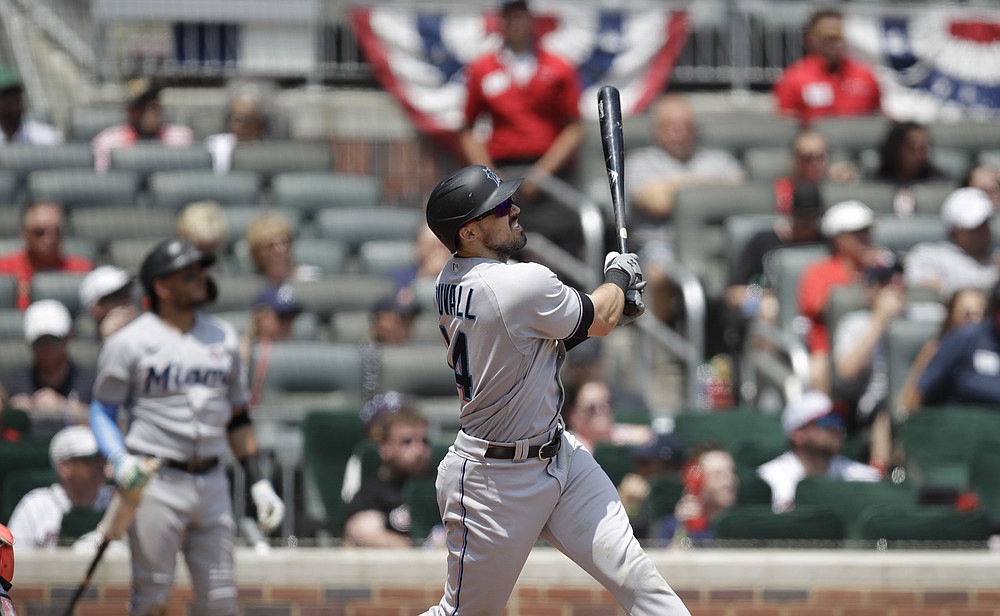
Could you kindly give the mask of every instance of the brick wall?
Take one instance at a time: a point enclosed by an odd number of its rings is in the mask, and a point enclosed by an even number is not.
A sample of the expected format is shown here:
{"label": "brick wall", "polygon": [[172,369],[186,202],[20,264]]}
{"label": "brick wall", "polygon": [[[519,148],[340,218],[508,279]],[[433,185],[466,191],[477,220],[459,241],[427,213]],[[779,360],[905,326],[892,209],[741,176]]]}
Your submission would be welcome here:
{"label": "brick wall", "polygon": [[[746,552],[652,553],[658,565],[695,616],[1000,616],[1000,556],[988,553],[905,552],[889,555],[871,552]],[[411,616],[437,602],[443,580],[443,553],[420,551],[355,551],[332,549],[275,550],[268,557],[240,551],[237,558],[241,616]],[[597,585],[563,556],[551,550],[534,551],[508,604],[506,616],[619,616],[625,614],[607,591]],[[12,596],[21,616],[60,616],[90,558],[67,551],[19,559]],[[94,583],[76,609],[77,616],[126,614],[128,558],[119,553],[100,565]],[[179,579],[167,615],[187,616],[191,593],[181,566]]]}

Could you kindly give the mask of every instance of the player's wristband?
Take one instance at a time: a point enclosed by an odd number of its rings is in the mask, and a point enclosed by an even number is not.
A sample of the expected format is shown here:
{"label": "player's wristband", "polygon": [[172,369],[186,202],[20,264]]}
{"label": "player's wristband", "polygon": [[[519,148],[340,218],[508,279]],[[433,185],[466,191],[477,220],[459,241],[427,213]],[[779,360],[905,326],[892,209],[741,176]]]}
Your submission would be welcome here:
{"label": "player's wristband", "polygon": [[621,288],[623,293],[627,292],[629,286],[630,278],[627,273],[616,267],[610,269],[605,272],[604,281],[606,283],[611,283]]}
{"label": "player's wristband", "polygon": [[231,432],[241,427],[252,424],[252,419],[248,411],[245,408],[243,411],[232,416],[230,421],[227,425],[227,432]]}
{"label": "player's wristband", "polygon": [[247,481],[247,485],[253,485],[263,478],[263,475],[260,466],[260,453],[253,453],[240,460],[240,462],[243,467]]}

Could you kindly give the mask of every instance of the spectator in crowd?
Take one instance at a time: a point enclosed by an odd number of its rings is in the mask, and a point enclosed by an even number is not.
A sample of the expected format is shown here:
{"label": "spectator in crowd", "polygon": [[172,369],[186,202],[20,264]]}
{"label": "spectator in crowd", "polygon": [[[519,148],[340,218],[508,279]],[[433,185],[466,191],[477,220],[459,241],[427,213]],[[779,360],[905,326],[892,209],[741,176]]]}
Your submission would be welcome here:
{"label": "spectator in crowd", "polygon": [[917,381],[914,410],[926,405],[969,404],[996,407],[1000,402],[1000,281],[992,287],[985,317],[978,323],[961,326],[943,336],[936,352]]}
{"label": "spectator in crowd", "polygon": [[895,213],[900,216],[908,216],[913,213],[914,201],[911,186],[916,183],[948,180],[948,176],[932,162],[930,134],[924,125],[910,121],[891,124],[879,147],[879,165],[874,175],[875,180],[895,185],[897,189],[893,205]]}
{"label": "spectator in crowd", "polygon": [[993,205],[986,193],[977,188],[965,187],[952,192],[945,201],[941,210],[942,221],[949,235],[945,241],[919,243],[906,254],[906,285],[912,287],[926,287],[938,292],[942,299],[946,299],[960,288],[970,287],[987,289],[998,279],[998,261],[1000,255],[994,248],[990,224],[994,211]]}
{"label": "spectator in crowd", "polygon": [[971,168],[966,174],[962,180],[962,187],[970,187],[977,188],[984,191],[989,197],[994,206],[995,211],[1000,210],[1000,171],[995,167],[988,165],[979,165]]}
{"label": "spectator in crowd", "polygon": [[741,347],[746,322],[758,317],[767,322],[776,322],[778,310],[777,299],[771,290],[767,275],[769,254],[777,248],[818,242],[822,240],[820,221],[824,209],[818,184],[800,181],[795,187],[789,213],[777,221],[772,229],[761,231],[750,238],[743,250],[737,266],[730,276],[730,283],[726,291],[726,301],[730,311],[731,321],[738,324],[737,333],[730,346],[735,350]]}
{"label": "spectator in crowd", "polygon": [[97,340],[102,341],[136,317],[138,313],[133,295],[133,277],[127,271],[112,265],[102,265],[87,274],[82,281],[79,288],[80,304],[83,310],[89,313],[97,325]]}
{"label": "spectator in crowd", "polygon": [[245,239],[253,267],[256,273],[262,276],[269,285],[277,286],[290,281],[316,280],[319,276],[319,269],[312,265],[301,265],[294,263],[294,254],[293,250],[294,238],[292,227],[288,220],[280,213],[268,212],[256,217],[249,225],[245,234]]}
{"label": "spectator in crowd", "polygon": [[840,386],[835,401],[844,406],[849,432],[871,420],[874,412],[882,408],[888,394],[888,373],[884,344],[884,336],[891,321],[904,315],[907,309],[907,294],[903,279],[903,268],[890,251],[881,251],[879,259],[867,266],[863,275],[865,308],[847,313],[840,318],[833,333],[833,367]]}
{"label": "spectator in crowd", "polygon": [[[359,414],[363,424],[365,438],[373,443],[381,442],[386,422],[388,416],[401,411],[411,414],[419,413],[414,399],[397,391],[391,390],[372,396],[364,405]],[[362,478],[361,457],[353,453],[346,463],[344,479],[341,491],[342,500],[346,503],[350,503],[361,487]]]}
{"label": "spectator in crowd", "polygon": [[9,527],[17,536],[16,553],[23,553],[42,548],[55,548],[58,542],[63,517],[73,508],[93,509],[100,512],[109,506],[115,487],[107,482],[104,473],[105,460],[89,427],[84,425],[73,425],[62,429],[53,436],[49,445],[49,456],[52,467],[58,477],[58,483],[32,490],[19,501],[11,516]]}
{"label": "spectator in crowd", "polygon": [[[254,371],[248,380],[251,390],[251,409],[259,402],[268,368],[271,344],[277,342],[291,339],[295,320],[305,310],[295,296],[293,287],[288,284],[278,286],[267,286],[256,295],[250,306],[250,323],[248,329],[241,338],[241,354],[244,366],[254,365]],[[258,355],[255,362],[250,362],[254,344],[258,346]]]}
{"label": "spectator in crowd", "polygon": [[32,361],[30,365],[21,369],[9,371],[4,375],[3,384],[9,398],[9,404],[30,414],[35,427],[46,425],[49,418],[57,425],[64,425],[68,421],[87,424],[89,406],[95,375],[91,369],[77,364],[70,358],[67,350],[72,328],[72,318],[64,305],[55,300],[39,300],[29,306],[24,315],[24,339],[31,349]]}
{"label": "spectator in crowd", "polygon": [[828,164],[828,150],[826,138],[816,130],[806,129],[798,133],[792,144],[791,152],[792,170],[790,175],[776,178],[773,185],[776,201],[775,214],[787,215],[791,212],[795,190],[799,184],[809,184],[818,186],[827,181],[838,183],[848,183],[858,180],[859,173],[855,165],[848,161],[840,161],[832,165]]}
{"label": "spectator in crowd", "polygon": [[35,273],[43,271],[88,272],[94,267],[88,259],[74,255],[64,255],[62,249],[64,215],[62,207],[54,203],[46,202],[37,202],[29,205],[22,211],[20,235],[24,243],[22,248],[0,257],[0,274],[14,275],[18,283],[17,309],[25,310],[30,302],[31,280]]}
{"label": "spectator in crowd", "polygon": [[805,57],[786,68],[773,90],[778,112],[798,119],[804,125],[810,125],[818,118],[826,116],[851,116],[881,113],[880,89],[875,75],[868,66],[849,57],[844,39],[842,14],[836,10],[822,9],[813,13],[807,22],[804,35]]}
{"label": "spectator in crowd", "polygon": [[648,441],[653,433],[648,426],[619,423],[615,417],[610,388],[604,381],[595,380],[580,384],[574,391],[568,391],[562,413],[567,429],[575,435],[580,442],[592,452],[596,444],[605,443],[619,445],[636,444]]}
{"label": "spectator in crowd", "polygon": [[426,225],[419,225],[414,242],[413,261],[405,267],[390,272],[396,287],[396,296],[398,301],[403,304],[412,304],[416,299],[416,292],[415,285],[420,281],[434,281],[447,261],[451,258],[451,253]]}
{"label": "spectator in crowd", "polygon": [[385,417],[378,439],[378,448],[381,464],[374,478],[364,481],[360,489],[346,508],[343,533],[345,546],[366,547],[409,547],[411,521],[409,508],[404,499],[404,486],[409,479],[427,473],[430,467],[431,451],[427,421],[418,414],[401,410]]}
{"label": "spectator in crowd", "polygon": [[370,321],[369,340],[378,344],[395,345],[408,343],[411,339],[414,320],[419,311],[415,305],[402,303],[394,296],[388,296],[377,301],[370,311]]}
{"label": "spectator in crowd", "polygon": [[[465,126],[460,134],[460,143],[468,164],[480,164],[506,175],[526,178],[519,191],[525,227],[538,231],[571,252],[578,250],[582,236],[573,211],[539,194],[540,182],[549,176],[558,176],[567,181],[572,180],[572,162],[583,136],[579,107],[580,87],[575,69],[567,62],[536,44],[534,17],[526,0],[504,0],[500,9],[501,48],[478,58],[466,67],[467,95],[465,109]],[[478,120],[489,120],[491,127],[489,138],[484,142]]]}
{"label": "spectator in crowd", "polygon": [[679,474],[685,461],[685,448],[680,439],[672,433],[658,433],[651,436],[646,442],[636,445],[632,453],[633,469],[624,475],[618,486],[618,491],[636,536],[640,538],[649,538],[651,531],[651,522],[647,505],[651,492],[651,481],[656,477]]}
{"label": "spectator in crowd", "polygon": [[879,471],[870,466],[853,461],[839,454],[844,439],[844,425],[841,416],[834,412],[832,400],[823,392],[811,390],[804,393],[799,399],[788,403],[782,414],[782,426],[789,442],[789,450],[757,468],[757,473],[771,488],[773,509],[777,514],[794,508],[795,487],[802,479],[812,476],[821,476],[852,481],[877,481],[881,479]]}
{"label": "spectator in crowd", "polygon": [[739,162],[727,151],[699,148],[694,111],[687,99],[681,95],[671,94],[659,98],[653,105],[651,112],[653,145],[628,153],[625,163],[628,173],[627,191],[633,213],[630,222],[630,231],[648,281],[647,302],[660,320],[667,321],[671,318],[673,300],[668,273],[670,263],[674,260],[673,231],[670,219],[676,194],[682,188],[695,185],[743,182],[743,172]]}
{"label": "spectator in crowd", "polygon": [[189,240],[202,252],[220,258],[226,253],[228,236],[228,224],[224,210],[217,202],[208,200],[190,203],[180,213],[175,224],[175,234],[179,237]]}
{"label": "spectator in crowd", "polygon": [[55,145],[63,142],[62,135],[56,127],[30,119],[25,119],[26,104],[24,98],[24,87],[20,76],[13,67],[2,65],[0,69],[0,146],[10,143],[37,145]]}
{"label": "spectator in crowd", "polygon": [[125,122],[102,130],[92,139],[92,145],[96,171],[103,173],[109,169],[111,161],[111,153],[113,149],[130,147],[139,142],[159,143],[166,146],[181,147],[192,145],[194,138],[190,128],[166,122],[159,98],[162,86],[144,77],[132,79],[127,85],[128,97]]}
{"label": "spectator in crowd", "polygon": [[812,264],[804,270],[799,281],[797,298],[800,314],[808,320],[807,345],[810,355],[810,372],[811,388],[825,392],[830,392],[829,360],[830,340],[824,317],[824,310],[832,288],[859,282],[865,268],[877,254],[873,246],[871,234],[875,219],[874,214],[868,206],[856,200],[850,200],[833,205],[823,215],[820,225],[822,234],[827,240],[831,253],[828,258]]}
{"label": "spectator in crowd", "polygon": [[920,403],[916,389],[917,381],[923,373],[931,359],[936,353],[942,338],[951,331],[961,326],[979,323],[985,315],[988,300],[984,291],[977,288],[967,288],[956,291],[949,300],[946,307],[946,316],[937,335],[922,346],[911,366],[900,392],[899,410],[904,417],[917,411]]}
{"label": "spectator in crowd", "polygon": [[238,83],[230,93],[226,111],[226,132],[209,135],[205,140],[205,144],[212,157],[214,171],[218,174],[226,174],[230,170],[233,151],[239,143],[256,141],[266,138],[270,129],[271,88],[262,83]]}
{"label": "spectator in crowd", "polygon": [[739,482],[735,470],[735,463],[730,453],[718,444],[704,446],[692,453],[691,460],[683,472],[684,491],[676,506],[673,514],[657,522],[655,533],[657,539],[683,545],[685,541],[703,542],[714,538],[710,525],[715,516],[736,504]]}

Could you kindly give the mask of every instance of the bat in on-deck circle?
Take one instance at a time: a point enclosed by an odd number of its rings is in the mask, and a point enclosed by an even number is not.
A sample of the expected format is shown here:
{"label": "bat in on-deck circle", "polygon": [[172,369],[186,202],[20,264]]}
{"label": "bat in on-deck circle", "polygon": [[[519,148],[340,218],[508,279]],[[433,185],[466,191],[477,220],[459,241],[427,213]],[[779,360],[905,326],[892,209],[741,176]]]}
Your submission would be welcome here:
{"label": "bat in on-deck circle", "polygon": [[[628,252],[627,245],[628,235],[625,216],[626,206],[624,186],[623,122],[619,91],[615,87],[606,85],[601,87],[598,92],[598,114],[602,142],[615,222],[618,252],[624,254]],[[634,300],[626,303],[625,314],[635,314],[638,310]],[[629,292],[638,297],[638,293]]]}

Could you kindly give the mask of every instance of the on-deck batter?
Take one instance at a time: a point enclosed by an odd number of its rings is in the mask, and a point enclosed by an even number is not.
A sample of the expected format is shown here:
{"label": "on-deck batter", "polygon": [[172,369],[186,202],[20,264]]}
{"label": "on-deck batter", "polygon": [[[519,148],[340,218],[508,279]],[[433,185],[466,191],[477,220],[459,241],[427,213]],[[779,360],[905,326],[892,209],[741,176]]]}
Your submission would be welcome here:
{"label": "on-deck batter", "polygon": [[454,369],[461,405],[461,431],[438,469],[437,497],[447,536],[448,576],[441,602],[425,613],[431,615],[500,615],[533,545],[540,536],[568,556],[608,589],[632,616],[688,615],[688,611],[638,544],[614,485],[588,451],[562,427],[559,412],[563,396],[559,373],[567,349],[591,336],[607,336],[617,324],[632,320],[622,314],[627,300],[637,305],[636,317],[642,314],[642,276],[635,254],[608,253],[605,266],[605,282],[587,296],[564,284],[546,267],[531,263],[507,263],[511,254],[525,246],[526,238],[518,221],[519,207],[510,199],[523,180],[503,181],[489,168],[475,164],[459,170],[437,185],[427,201],[427,224],[454,255],[438,276],[435,299],[450,366]]}
{"label": "on-deck batter", "polygon": [[[100,352],[91,410],[91,425],[103,453],[114,466],[115,481],[127,491],[147,482],[129,534],[132,568],[131,615],[164,615],[174,575],[177,552],[184,553],[194,593],[193,614],[227,616],[236,615],[236,589],[233,576],[234,523],[229,486],[223,462],[227,445],[246,470],[261,527],[267,532],[279,525],[285,508],[268,479],[261,478],[254,431],[247,410],[248,393],[241,365],[237,332],[224,321],[200,312],[196,308],[213,299],[217,289],[205,270],[216,260],[185,240],[174,239],[161,242],[145,257],[139,273],[152,309],[110,336]],[[130,422],[124,440],[115,420],[119,406],[127,407]],[[142,456],[158,457],[162,464],[153,476],[147,478]]]}

